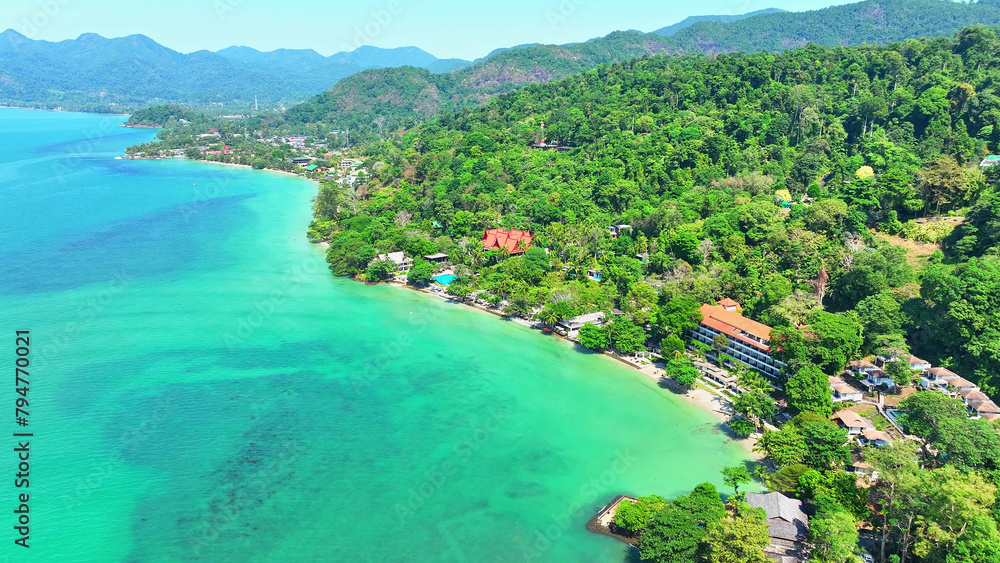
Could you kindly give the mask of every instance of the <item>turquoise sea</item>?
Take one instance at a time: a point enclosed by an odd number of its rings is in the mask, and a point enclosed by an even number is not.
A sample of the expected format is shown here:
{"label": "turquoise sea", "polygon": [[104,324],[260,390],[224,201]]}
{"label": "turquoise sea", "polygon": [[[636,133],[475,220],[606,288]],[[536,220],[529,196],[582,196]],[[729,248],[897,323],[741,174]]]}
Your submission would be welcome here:
{"label": "turquoise sea", "polygon": [[[124,117],[3,109],[0,120],[0,358],[14,369],[16,330],[30,330],[29,427],[16,427],[14,377],[0,387],[0,562],[306,561],[626,561],[633,557],[623,544],[583,528],[595,511],[618,493],[676,495],[707,479],[720,484],[719,468],[746,460],[744,450],[721,434],[713,417],[665,391],[644,376],[602,356],[580,353],[560,340],[430,296],[386,286],[369,287],[329,275],[322,251],[304,238],[315,184],[292,176],[180,160],[144,161],[115,160],[127,145],[150,140],[154,131],[118,128]],[[17,465],[13,432],[30,430],[30,486],[14,488]],[[30,493],[30,549],[15,546],[17,494]]]}

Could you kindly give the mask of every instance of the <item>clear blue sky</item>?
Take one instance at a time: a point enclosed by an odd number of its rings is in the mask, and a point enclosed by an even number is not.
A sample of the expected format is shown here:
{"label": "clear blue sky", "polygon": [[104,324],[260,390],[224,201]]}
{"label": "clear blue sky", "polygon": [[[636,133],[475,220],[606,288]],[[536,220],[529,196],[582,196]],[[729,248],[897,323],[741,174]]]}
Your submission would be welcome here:
{"label": "clear blue sky", "polygon": [[282,48],[311,48],[325,55],[367,44],[381,47],[418,46],[441,58],[478,58],[495,48],[528,43],[564,43],[581,41],[623,29],[655,30],[694,15],[743,13],[773,7],[799,12],[848,2],[844,0],[703,0],[695,3],[666,0],[486,0],[474,1],[442,0],[281,0],[0,0],[0,30],[12,28],[35,39],[64,40],[91,31],[110,38],[141,33],[176,51],[216,50],[233,45],[244,45],[263,50]]}

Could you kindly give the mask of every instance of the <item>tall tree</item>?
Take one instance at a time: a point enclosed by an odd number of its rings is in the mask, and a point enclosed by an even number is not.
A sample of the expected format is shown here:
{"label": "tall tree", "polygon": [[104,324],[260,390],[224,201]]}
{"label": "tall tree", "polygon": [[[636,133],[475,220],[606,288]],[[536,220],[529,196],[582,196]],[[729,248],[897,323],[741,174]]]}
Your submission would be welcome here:
{"label": "tall tree", "polygon": [[812,365],[806,365],[801,367],[786,381],[785,390],[788,403],[796,412],[813,412],[828,416],[833,412],[832,394],[828,376],[817,367]]}
{"label": "tall tree", "polygon": [[766,514],[763,509],[753,508],[743,503],[733,506],[733,512],[709,527],[702,543],[704,559],[707,563],[767,563],[769,559],[762,550],[770,544],[770,537],[766,521]]}

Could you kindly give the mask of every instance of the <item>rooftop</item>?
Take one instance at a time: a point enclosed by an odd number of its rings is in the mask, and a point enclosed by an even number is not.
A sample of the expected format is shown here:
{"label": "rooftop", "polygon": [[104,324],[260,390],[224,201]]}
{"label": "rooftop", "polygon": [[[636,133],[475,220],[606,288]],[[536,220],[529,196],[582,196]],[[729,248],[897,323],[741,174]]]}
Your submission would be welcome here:
{"label": "rooftop", "polygon": [[869,441],[883,441],[887,442],[891,441],[888,435],[881,431],[879,431],[873,428],[865,428],[862,432],[862,436]]}
{"label": "rooftop", "polygon": [[[720,301],[720,305],[702,305],[700,311],[703,317],[702,324],[718,331],[728,337],[735,338],[765,351],[770,351],[768,344],[770,337],[771,327],[744,317],[738,310],[727,310]],[[759,341],[747,336],[756,337]]]}
{"label": "rooftop", "polygon": [[767,520],[770,536],[791,541],[803,541],[807,538],[808,518],[801,508],[801,501],[789,498],[779,493],[775,492],[764,494],[750,492],[746,493],[746,501],[751,507],[764,508],[767,514]]}
{"label": "rooftop", "polygon": [[485,250],[498,249],[505,248],[509,254],[518,254],[523,252],[530,248],[533,238],[528,231],[524,231],[513,229],[509,231],[502,229],[487,229],[484,233],[482,243]]}
{"label": "rooftop", "polygon": [[936,378],[947,378],[958,377],[958,375],[951,371],[943,367],[933,367],[928,369],[926,373]]}
{"label": "rooftop", "polygon": [[844,409],[834,414],[831,418],[834,420],[839,420],[846,426],[850,428],[874,428],[874,424],[868,419],[852,411]]}

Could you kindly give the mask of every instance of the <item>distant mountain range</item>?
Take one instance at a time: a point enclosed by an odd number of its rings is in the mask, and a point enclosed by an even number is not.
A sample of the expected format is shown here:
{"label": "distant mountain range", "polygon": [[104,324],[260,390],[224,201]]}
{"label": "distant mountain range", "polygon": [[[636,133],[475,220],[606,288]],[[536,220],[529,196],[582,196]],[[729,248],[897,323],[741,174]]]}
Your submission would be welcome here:
{"label": "distant mountain range", "polygon": [[888,42],[910,38],[949,35],[970,24],[1000,25],[1000,0],[962,3],[938,0],[867,0],[863,2],[807,12],[785,12],[773,9],[736,16],[698,16],[650,33],[627,31],[568,45],[525,45],[497,50],[474,62],[457,59],[439,59],[416,47],[389,49],[366,47],[325,57],[313,51],[284,49],[265,53],[245,46],[184,54],[171,50],[140,34],[111,40],[92,33],[61,42],[34,41],[10,29],[0,34],[0,104],[110,111],[170,102],[196,106],[218,104],[239,109],[251,107],[256,95],[264,107],[291,106],[334,86],[290,114],[291,119],[327,122],[364,133],[376,115],[386,116],[390,128],[478,103],[526,84],[543,83],[610,63],[651,55],[783,50],[813,42],[830,46]]}
{"label": "distant mountain range", "polygon": [[283,49],[265,53],[248,47],[230,47],[216,53],[205,51],[183,54],[165,47],[142,34],[110,39],[94,34],[83,34],[78,39],[55,42],[32,40],[13,30],[0,32],[0,104],[46,107],[62,106],[107,108],[140,106],[161,101],[200,105],[219,103],[245,108],[253,103],[255,94],[266,105],[302,101],[328,88],[339,80],[363,70],[384,67],[411,66],[434,72],[448,72],[471,65],[469,61],[438,58],[416,47],[389,49],[366,46],[325,57],[314,51]]}
{"label": "distant mountain range", "polygon": [[1000,27],[1000,0],[981,0],[973,4],[938,0],[871,0],[806,12],[787,12],[771,10],[730,21],[698,20],[668,36],[672,28],[662,28],[658,33],[616,32],[604,37],[573,45],[540,45],[501,51],[478,63],[447,74],[434,74],[418,68],[389,68],[364,71],[341,81],[326,92],[286,113],[288,120],[306,123],[324,122],[336,127],[352,129],[352,138],[358,140],[374,135],[373,119],[378,116],[386,118],[385,128],[389,130],[427,119],[438,114],[480,104],[493,96],[530,84],[545,83],[606,64],[658,54],[711,54],[738,51],[778,51],[803,46],[810,42],[828,46],[843,46],[871,43],[879,44],[921,37],[950,36],[962,28],[979,23]]}
{"label": "distant mountain range", "polygon": [[665,36],[672,36],[681,30],[700,22],[707,21],[726,23],[739,20],[758,15],[770,13],[784,12],[785,10],[774,8],[769,8],[744,14],[736,15],[720,15],[692,16],[672,25],[655,30],[652,33]]}

